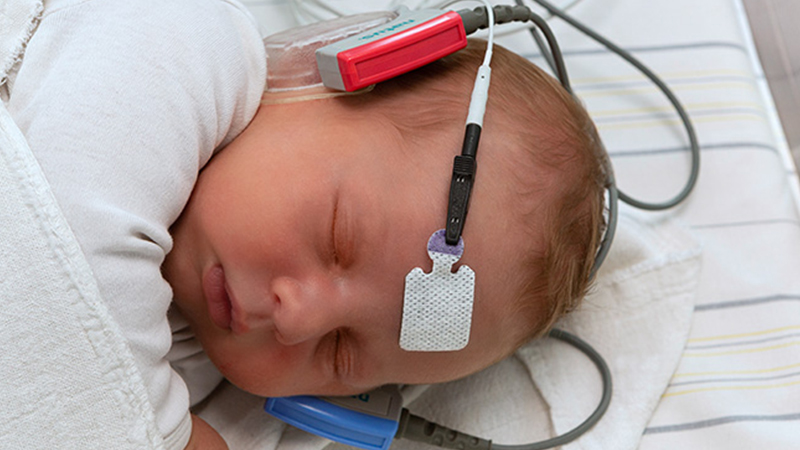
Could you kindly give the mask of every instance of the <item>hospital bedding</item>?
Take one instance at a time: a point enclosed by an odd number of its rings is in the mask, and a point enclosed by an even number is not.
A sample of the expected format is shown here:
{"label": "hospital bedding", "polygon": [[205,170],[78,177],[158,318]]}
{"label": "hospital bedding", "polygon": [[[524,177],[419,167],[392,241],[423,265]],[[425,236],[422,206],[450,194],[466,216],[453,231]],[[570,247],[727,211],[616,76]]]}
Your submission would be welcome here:
{"label": "hospital bedding", "polygon": [[[761,448],[783,449],[800,448],[800,228],[798,179],[751,38],[743,6],[739,0],[584,0],[571,10],[574,15],[648,64],[670,85],[692,116],[702,147],[702,167],[697,189],[685,204],[669,212],[653,214],[683,221],[703,247],[702,268],[690,333],[677,368],[641,438],[639,449],[706,448],[744,449]],[[688,142],[674,112],[656,88],[632,67],[555,19],[550,21],[563,48],[574,87],[594,118],[613,160],[620,188],[637,199],[660,200],[670,197],[680,189],[688,172]],[[293,23],[286,1],[245,1],[269,33]],[[498,41],[543,65],[528,35],[521,33]],[[359,2],[337,2],[356,11],[364,11]],[[508,418],[523,427],[517,416]]]}
{"label": "hospital bedding", "polygon": [[[690,111],[702,144],[703,163],[698,187],[686,205],[671,213],[685,221],[704,246],[703,267],[691,331],[682,359],[642,438],[640,449],[673,448],[797,448],[800,444],[800,258],[800,224],[798,220],[797,175],[787,151],[744,20],[743,7],[737,2],[616,2],[619,7],[591,12],[592,2],[588,2],[575,14],[584,14],[607,35],[636,53],[667,80]],[[576,53],[572,58],[578,91],[594,114],[613,159],[622,189],[640,197],[663,198],[685,171],[685,145],[675,121],[646,85],[631,79],[608,79],[608,74],[630,74],[606,55],[583,51],[577,40],[563,42]]]}

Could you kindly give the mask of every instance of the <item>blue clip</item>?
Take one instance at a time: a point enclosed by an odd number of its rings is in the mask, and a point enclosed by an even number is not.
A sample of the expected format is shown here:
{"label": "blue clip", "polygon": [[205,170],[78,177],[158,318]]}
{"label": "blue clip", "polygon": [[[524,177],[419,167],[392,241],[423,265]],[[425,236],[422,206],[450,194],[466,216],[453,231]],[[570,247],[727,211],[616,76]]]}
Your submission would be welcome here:
{"label": "blue clip", "polygon": [[402,406],[402,399],[396,386],[386,386],[367,393],[348,397],[328,397],[300,396],[271,398],[267,399],[264,408],[266,412],[287,423],[308,432],[341,443],[369,450],[387,450],[397,432]]}

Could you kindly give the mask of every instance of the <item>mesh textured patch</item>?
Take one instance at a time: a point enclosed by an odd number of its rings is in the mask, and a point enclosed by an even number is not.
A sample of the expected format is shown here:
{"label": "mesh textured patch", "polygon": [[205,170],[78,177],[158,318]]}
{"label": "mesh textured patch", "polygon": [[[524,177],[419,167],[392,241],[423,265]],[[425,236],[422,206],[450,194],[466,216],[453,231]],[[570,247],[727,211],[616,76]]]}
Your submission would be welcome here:
{"label": "mesh textured patch", "polygon": [[474,298],[475,272],[468,266],[461,266],[455,274],[451,272],[452,265],[459,260],[464,250],[463,238],[454,246],[448,246],[445,241],[445,229],[435,231],[428,242],[428,253],[433,262],[432,273],[424,273],[421,268],[415,268],[408,273],[405,279],[404,302],[399,346],[406,351],[455,351],[465,348],[469,340]]}

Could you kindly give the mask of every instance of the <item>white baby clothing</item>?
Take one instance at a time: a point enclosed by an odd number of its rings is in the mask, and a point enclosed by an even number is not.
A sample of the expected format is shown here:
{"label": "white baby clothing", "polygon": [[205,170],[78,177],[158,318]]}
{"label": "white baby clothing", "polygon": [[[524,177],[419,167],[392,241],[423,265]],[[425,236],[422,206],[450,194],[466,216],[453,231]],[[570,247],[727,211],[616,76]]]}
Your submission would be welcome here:
{"label": "white baby clothing", "polygon": [[93,271],[106,304],[129,344],[167,448],[184,448],[192,431],[186,385],[165,359],[172,343],[167,313],[173,294],[160,272],[161,263],[173,244],[168,229],[186,204],[198,174],[214,152],[236,137],[250,121],[258,107],[266,78],[266,61],[262,41],[255,21],[240,3],[230,0],[45,0],[43,14],[7,87],[7,108],[27,139]]}

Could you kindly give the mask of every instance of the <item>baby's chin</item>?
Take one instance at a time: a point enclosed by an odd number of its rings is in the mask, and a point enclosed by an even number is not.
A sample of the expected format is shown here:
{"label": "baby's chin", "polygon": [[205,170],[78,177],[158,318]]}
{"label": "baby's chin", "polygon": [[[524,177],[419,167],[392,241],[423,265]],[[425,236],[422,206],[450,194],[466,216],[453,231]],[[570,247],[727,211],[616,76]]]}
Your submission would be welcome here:
{"label": "baby's chin", "polygon": [[348,396],[360,394],[372,390],[380,386],[363,387],[359,388],[350,386],[304,386],[293,383],[290,385],[286,385],[279,383],[270,383],[267,379],[255,380],[243,379],[234,375],[227,375],[223,374],[227,380],[240,389],[252,394],[263,397],[284,397],[302,395],[325,396]]}
{"label": "baby's chin", "polygon": [[261,397],[284,397],[300,395],[331,396],[345,396],[354,395],[370,391],[388,382],[363,387],[334,383],[321,384],[299,374],[269,371],[269,373],[261,372],[253,367],[239,364],[228,365],[223,362],[218,363],[212,356],[212,361],[228,382],[242,390]]}

